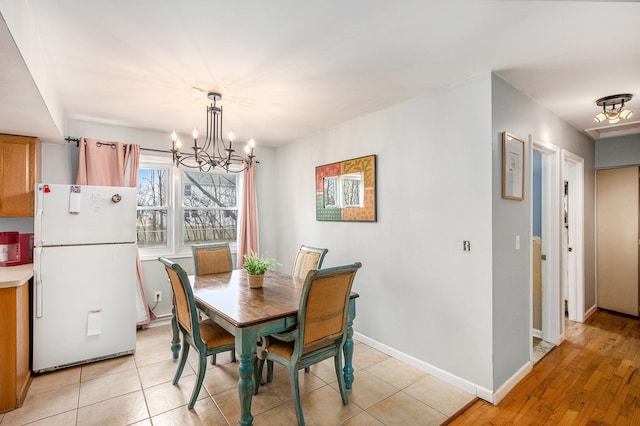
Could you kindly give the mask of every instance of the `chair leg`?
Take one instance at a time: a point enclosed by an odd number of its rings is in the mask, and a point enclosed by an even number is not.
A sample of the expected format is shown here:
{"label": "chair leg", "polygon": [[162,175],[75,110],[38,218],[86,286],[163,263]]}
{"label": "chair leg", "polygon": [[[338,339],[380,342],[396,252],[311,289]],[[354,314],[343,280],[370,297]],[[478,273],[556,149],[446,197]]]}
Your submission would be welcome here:
{"label": "chair leg", "polygon": [[211,365],[216,365],[216,354],[212,354],[214,355],[211,355]]}
{"label": "chair leg", "polygon": [[230,351],[231,353],[231,361],[235,363],[236,361],[236,356],[235,349]]}
{"label": "chair leg", "polygon": [[273,381],[273,370],[274,368],[273,361],[269,360],[267,360],[267,383],[269,383]]}
{"label": "chair leg", "polygon": [[254,361],[254,395],[258,395],[257,394],[261,385],[264,385],[264,381],[262,379],[262,369],[263,371],[264,360],[259,358],[255,358]]}
{"label": "chair leg", "polygon": [[348,400],[348,395],[346,389],[345,381],[343,373],[342,359],[339,352],[334,358],[334,363],[337,377],[339,386],[340,393],[342,398],[343,405],[348,405],[349,401]]}
{"label": "chair leg", "polygon": [[298,422],[298,426],[305,426],[304,414],[303,416],[302,405],[300,395],[299,383],[298,376],[298,372],[294,366],[290,366],[290,379],[292,386],[292,395],[294,399],[296,415]]}
{"label": "chair leg", "polygon": [[305,367],[304,369],[306,373],[309,373],[310,371],[310,367]]}
{"label": "chair leg", "polygon": [[182,353],[178,367],[173,380],[173,385],[177,385],[182,373],[187,360],[190,347],[189,343],[184,339],[183,338],[182,349]]}
{"label": "chair leg", "polygon": [[206,371],[206,366],[207,358],[206,354],[200,353],[199,356],[199,363],[198,367],[197,378],[188,406],[189,409],[193,409],[194,406],[201,388]]}

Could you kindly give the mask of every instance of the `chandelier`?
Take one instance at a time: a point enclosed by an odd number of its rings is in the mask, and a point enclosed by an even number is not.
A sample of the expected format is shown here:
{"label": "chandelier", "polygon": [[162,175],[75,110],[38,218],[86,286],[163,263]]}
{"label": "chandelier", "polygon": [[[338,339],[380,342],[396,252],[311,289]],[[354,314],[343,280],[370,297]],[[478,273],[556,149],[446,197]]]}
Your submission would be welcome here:
{"label": "chandelier", "polygon": [[612,124],[614,124],[620,121],[620,119],[626,119],[632,116],[633,112],[625,108],[625,102],[629,102],[632,98],[632,94],[618,94],[616,95],[607,96],[596,100],[596,105],[601,106],[602,108],[602,112],[596,115],[593,119],[598,123],[607,120]]}
{"label": "chandelier", "polygon": [[251,167],[255,157],[253,153],[255,142],[252,137],[245,147],[245,155],[238,155],[233,147],[234,132],[228,132],[228,143],[222,139],[222,106],[217,106],[216,102],[221,100],[221,94],[216,92],[208,92],[207,97],[211,102],[206,111],[206,133],[203,145],[198,145],[198,132],[195,127],[192,132],[193,142],[193,153],[184,153],[180,151],[180,141],[175,130],[171,133],[173,163],[178,167],[195,168],[202,172],[207,172],[217,168],[230,172],[236,173],[241,172]]}

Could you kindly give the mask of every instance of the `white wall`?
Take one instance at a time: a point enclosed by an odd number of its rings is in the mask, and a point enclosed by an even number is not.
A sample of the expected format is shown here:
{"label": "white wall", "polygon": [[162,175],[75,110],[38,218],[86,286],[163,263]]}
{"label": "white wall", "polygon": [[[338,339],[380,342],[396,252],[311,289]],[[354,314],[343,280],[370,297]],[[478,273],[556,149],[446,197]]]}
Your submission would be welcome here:
{"label": "white wall", "polygon": [[[493,327],[494,378],[495,390],[501,386],[529,361],[530,353],[531,296],[529,283],[531,271],[530,217],[531,205],[530,185],[525,181],[525,199],[521,202],[501,199],[502,169],[502,132],[507,131],[523,139],[528,147],[530,134],[536,139],[554,144],[584,158],[584,198],[585,308],[595,305],[595,283],[594,154],[594,142],[516,89],[497,75],[492,74],[492,102],[493,200]],[[531,159],[525,156],[525,180],[529,175]],[[515,250],[515,235],[521,236],[521,250]]]}
{"label": "white wall", "polygon": [[597,140],[595,144],[595,165],[596,169],[610,168],[640,165],[640,136],[639,134],[625,136],[601,139]]}
{"label": "white wall", "polygon": [[[357,261],[363,262],[353,287],[359,294],[355,331],[412,358],[428,370],[440,369],[462,380],[490,389],[492,385],[491,321],[491,156],[490,77],[488,73],[464,83],[343,124],[329,131],[294,142],[277,150],[276,194],[278,214],[277,229],[281,230],[278,242],[278,252],[285,269],[290,268],[298,248],[302,243],[329,249],[323,266],[332,266]],[[370,154],[377,154],[377,175],[378,223],[317,222],[315,218],[315,166]],[[471,253],[463,252],[463,240],[471,240]],[[447,113],[455,108],[456,114]]]}

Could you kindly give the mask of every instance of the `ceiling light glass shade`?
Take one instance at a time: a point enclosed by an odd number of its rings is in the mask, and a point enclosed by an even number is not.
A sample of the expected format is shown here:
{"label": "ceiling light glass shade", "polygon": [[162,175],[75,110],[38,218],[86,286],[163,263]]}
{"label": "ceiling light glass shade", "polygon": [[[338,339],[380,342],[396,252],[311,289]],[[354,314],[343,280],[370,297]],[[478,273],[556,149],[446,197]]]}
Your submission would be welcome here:
{"label": "ceiling light glass shade", "polygon": [[629,102],[634,95],[626,93],[628,94],[621,94],[608,96],[598,99],[595,103],[602,108],[602,112],[598,113],[593,120],[599,123],[605,120],[612,124],[618,123],[622,119],[630,118],[633,113],[632,111],[625,109],[625,102]]}

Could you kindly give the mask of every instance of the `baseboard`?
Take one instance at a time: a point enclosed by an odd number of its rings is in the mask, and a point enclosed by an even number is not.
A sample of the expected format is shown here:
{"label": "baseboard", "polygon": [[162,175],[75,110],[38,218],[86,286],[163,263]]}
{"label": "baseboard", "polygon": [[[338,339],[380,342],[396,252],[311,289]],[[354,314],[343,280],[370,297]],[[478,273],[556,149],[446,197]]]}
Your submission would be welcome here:
{"label": "baseboard", "polygon": [[170,324],[173,315],[171,314],[166,314],[162,315],[159,315],[154,318],[147,327],[150,328],[162,326],[169,324]]}
{"label": "baseboard", "polygon": [[597,305],[593,305],[592,307],[585,312],[584,316],[584,320],[583,323],[585,321],[592,315],[597,311]]}
{"label": "baseboard", "polygon": [[533,363],[531,361],[527,361],[522,367],[501,386],[493,395],[493,401],[491,401],[494,405],[498,405],[507,394],[531,371],[533,367]]}
{"label": "baseboard", "polygon": [[537,329],[532,329],[532,333],[533,337],[539,338],[542,339],[542,331]]}
{"label": "baseboard", "polygon": [[439,368],[399,351],[384,344],[359,333],[355,332],[354,338],[367,345],[403,362],[429,374],[489,402],[493,403],[493,395],[491,391],[467,380],[459,377]]}
{"label": "baseboard", "polygon": [[495,392],[452,374],[439,368],[397,350],[359,333],[354,332],[354,338],[367,345],[403,362],[442,380],[467,392],[471,393],[488,402],[497,405],[533,368],[533,364],[529,360]]}

